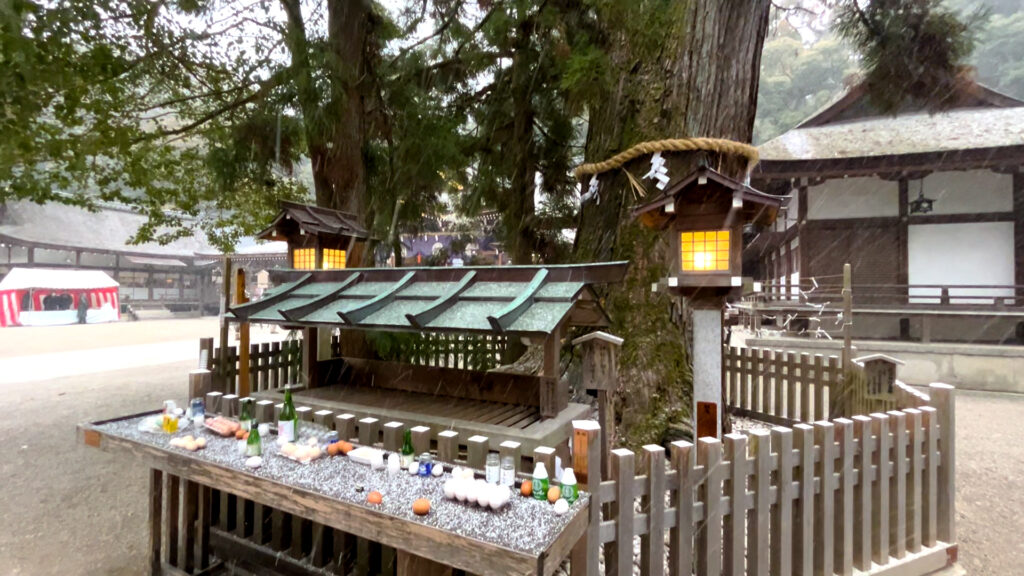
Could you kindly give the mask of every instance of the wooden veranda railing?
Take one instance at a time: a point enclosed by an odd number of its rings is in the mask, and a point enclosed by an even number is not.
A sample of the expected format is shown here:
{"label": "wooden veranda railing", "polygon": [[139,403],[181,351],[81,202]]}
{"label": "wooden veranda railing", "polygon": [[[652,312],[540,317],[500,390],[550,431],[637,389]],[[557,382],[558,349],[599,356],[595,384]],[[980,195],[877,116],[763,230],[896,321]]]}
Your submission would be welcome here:
{"label": "wooden veranda railing", "polygon": [[[605,575],[631,575],[636,564],[644,576],[792,575],[797,574],[851,575],[861,573],[919,576],[943,568],[956,558],[954,388],[934,383],[927,406],[756,431],[671,444],[668,451],[660,445],[645,445],[640,455],[624,448],[610,451],[610,475],[602,479],[601,430],[594,420],[575,423],[573,465],[590,499],[589,528],[571,554],[570,574],[598,576],[602,559]],[[386,572],[388,551],[306,520],[292,517],[228,493],[214,493],[213,527],[216,543],[262,550],[262,558],[278,558],[303,565],[343,567],[368,562]],[[302,419],[337,430],[340,437],[395,451],[406,424],[300,408],[296,409]],[[415,451],[433,451],[439,460],[481,468],[488,452],[486,437],[460,438],[456,432],[419,426],[412,429]],[[226,400],[216,391],[206,397],[209,410],[233,413],[238,399]],[[539,447],[531,455],[554,468],[555,449]],[[518,442],[503,443],[501,451],[520,463]],[[640,538],[639,551],[634,550],[634,538]],[[274,410],[268,400],[261,409]]]}

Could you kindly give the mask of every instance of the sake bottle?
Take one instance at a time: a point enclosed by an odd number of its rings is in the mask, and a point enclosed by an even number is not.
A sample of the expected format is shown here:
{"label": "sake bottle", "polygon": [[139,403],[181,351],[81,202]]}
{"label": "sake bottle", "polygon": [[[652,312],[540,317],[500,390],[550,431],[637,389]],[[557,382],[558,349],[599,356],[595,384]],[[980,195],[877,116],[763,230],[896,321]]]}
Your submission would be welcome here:
{"label": "sake bottle", "polygon": [[245,453],[247,457],[256,456],[261,456],[262,452],[262,444],[257,421],[255,419],[251,420],[252,425],[249,431],[249,435],[247,440]]}
{"label": "sake bottle", "polygon": [[297,415],[293,403],[290,387],[286,387],[285,392],[285,398],[278,422],[278,436],[281,441],[289,442],[293,442],[297,439],[298,427]]}
{"label": "sake bottle", "polygon": [[412,442],[411,430],[407,428],[404,432],[404,438],[401,450],[401,465],[403,469],[408,469],[410,465],[415,459],[415,451]]}

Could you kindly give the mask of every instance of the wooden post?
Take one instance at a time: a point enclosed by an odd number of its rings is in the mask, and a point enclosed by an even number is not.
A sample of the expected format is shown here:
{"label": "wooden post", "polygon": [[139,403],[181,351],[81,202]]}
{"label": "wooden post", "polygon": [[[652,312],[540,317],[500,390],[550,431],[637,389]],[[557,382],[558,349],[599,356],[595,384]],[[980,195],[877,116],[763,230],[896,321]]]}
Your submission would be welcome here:
{"label": "wooden post", "polygon": [[412,442],[414,450],[414,456],[418,459],[420,454],[430,451],[430,428],[426,426],[416,426],[411,429]]}
{"label": "wooden post", "polygon": [[860,450],[857,456],[857,464],[859,481],[854,488],[853,542],[854,564],[861,571],[870,571],[872,560],[872,480],[871,475],[874,446],[872,434],[872,419],[863,415],[857,415],[853,417],[855,434],[860,446]]}
{"label": "wooden post", "polygon": [[901,411],[888,411],[890,427],[893,439],[893,475],[890,482],[890,492],[893,504],[890,509],[890,554],[898,559],[902,559],[906,554],[906,509],[907,445],[906,415]]}
{"label": "wooden post", "polygon": [[909,435],[910,467],[907,489],[908,496],[905,509],[908,519],[907,547],[912,554],[920,552],[921,548],[922,518],[922,475],[923,471],[922,448],[924,437],[922,426],[922,411],[915,408],[908,408],[903,411],[907,414],[906,424]]}
{"label": "wooden post", "polygon": [[374,446],[378,440],[379,430],[379,419],[371,417],[367,417],[359,420],[358,431],[359,444],[366,446]]}
{"label": "wooden post", "polygon": [[[238,384],[238,395],[243,398],[248,397],[250,393],[250,331],[248,322],[239,323],[239,361]],[[244,304],[248,302],[248,298],[246,294],[246,279],[244,269],[238,268],[236,275],[236,280],[235,301],[236,305]]]}
{"label": "wooden post", "polygon": [[795,447],[799,450],[799,458],[796,462],[799,488],[794,507],[793,529],[793,569],[796,574],[813,574],[813,528],[814,470],[814,430],[812,426],[800,423],[793,426],[794,440]]}
{"label": "wooden post", "polygon": [[844,373],[851,371],[852,357],[852,328],[853,324],[852,305],[852,269],[850,263],[845,263],[843,267],[843,287],[842,291],[843,299],[843,345],[842,364]]}
{"label": "wooden post", "polygon": [[676,510],[675,526],[669,531],[669,570],[671,574],[691,574],[693,566],[693,537],[694,491],[696,455],[693,444],[683,441],[676,441],[670,445],[672,465],[677,475],[676,490],[671,493],[671,504]]}
{"label": "wooden post", "polygon": [[[533,460],[535,465],[538,463],[544,463],[546,471],[555,471],[555,466],[556,450],[551,447],[541,446],[534,449],[533,456]],[[516,463],[518,469],[519,462]],[[576,481],[580,482],[578,477]]]}
{"label": "wooden post", "polygon": [[740,576],[746,573],[745,567],[746,513],[746,492],[748,471],[747,460],[747,438],[745,434],[732,433],[724,435],[724,448],[730,477],[724,481],[724,494],[730,498],[731,508],[728,515],[723,516],[723,573],[728,576]]}
{"label": "wooden post", "polygon": [[665,567],[665,537],[665,508],[664,504],[666,487],[665,472],[665,450],[661,445],[643,445],[642,466],[647,471],[648,483],[648,493],[640,498],[641,512],[647,514],[649,528],[646,534],[641,536],[641,574],[663,574]]}
{"label": "wooden post", "polygon": [[458,432],[451,430],[445,430],[438,433],[437,444],[437,452],[438,460],[449,463],[453,463],[457,460],[459,455],[458,438]]}
{"label": "wooden post", "polygon": [[890,457],[890,444],[888,416],[880,413],[872,413],[872,431],[876,439],[876,448],[873,460],[877,474],[873,494],[873,523],[872,527],[873,539],[872,543],[874,562],[881,565],[887,564],[889,559],[889,479],[891,462]]}
{"label": "wooden post", "polygon": [[[750,514],[747,536],[748,558],[747,562],[748,572],[751,576],[768,576],[770,568],[770,549],[769,542],[770,534],[771,458],[770,433],[766,430],[752,430],[749,434],[751,451],[754,457],[753,480],[753,508]],[[786,497],[780,494],[779,501]]]}
{"label": "wooden post", "polygon": [[401,549],[397,550],[397,576],[450,576],[453,572],[451,567],[444,566],[435,562],[409,553]]}
{"label": "wooden post", "polygon": [[704,475],[698,491],[700,500],[703,504],[704,520],[697,530],[697,544],[696,573],[705,576],[720,576],[722,572],[722,528],[723,520],[722,487],[724,472],[722,464],[722,443],[711,436],[697,439],[697,464],[703,467]]}
{"label": "wooden post", "polygon": [[384,424],[383,447],[386,451],[396,452],[400,450],[403,442],[402,434],[404,430],[404,425],[402,422],[392,421]]}
{"label": "wooden post", "polygon": [[337,415],[334,417],[335,429],[338,433],[338,439],[348,441],[355,437],[355,414],[346,413]]}
{"label": "wooden post", "polygon": [[467,450],[467,463],[468,467],[476,469],[483,469],[485,465],[486,454],[489,452],[489,438],[481,435],[474,435],[468,439]]}
{"label": "wooden post", "polygon": [[922,414],[922,426],[924,433],[925,468],[923,477],[922,496],[922,541],[924,546],[933,547],[937,540],[937,511],[938,489],[938,412],[933,406],[920,407]]}
{"label": "wooden post", "polygon": [[844,418],[838,418],[834,421],[836,440],[839,448],[838,461],[838,484],[836,488],[834,510],[834,537],[835,547],[834,564],[836,571],[844,576],[851,576],[853,569],[853,516],[854,500],[853,496],[855,447],[854,442],[854,421]]}
{"label": "wooden post", "polygon": [[[499,462],[506,457],[511,457],[513,462],[514,469],[517,474],[520,470],[521,466],[521,443],[515,441],[507,440],[500,443],[499,448]],[[550,479],[550,483],[552,486],[560,482],[561,478],[555,478],[556,471],[552,461],[551,467],[545,467],[549,471]]]}
{"label": "wooden post", "polygon": [[597,576],[599,572],[600,534],[601,515],[602,507],[600,489],[601,463],[601,428],[593,420],[573,421],[573,468],[580,488],[584,488],[591,493],[588,527],[584,536],[573,549],[571,554],[572,576]]}
{"label": "wooden post", "polygon": [[149,511],[149,556],[150,574],[156,576],[163,573],[161,565],[162,517],[163,493],[163,474],[161,470],[154,468],[150,470]]}
{"label": "wooden post", "polygon": [[782,427],[774,427],[771,431],[771,446],[778,459],[778,466],[776,480],[777,505],[772,509],[770,521],[771,540],[770,544],[773,551],[770,560],[770,574],[775,575],[792,574],[793,534],[792,528],[793,522],[793,433],[791,429]]}
{"label": "wooden post", "polygon": [[937,497],[937,540],[952,544],[956,542],[955,471],[955,388],[946,384],[935,383],[930,385],[929,390],[931,405],[935,409],[938,426],[938,460]]}
{"label": "wooden post", "polygon": [[302,373],[303,383],[307,389],[313,388],[318,385],[317,379],[318,353],[318,328],[303,328],[302,353]]}
{"label": "wooden post", "polygon": [[814,499],[814,568],[816,574],[832,574],[834,558],[834,500],[835,478],[834,472],[835,454],[835,429],[833,423],[826,421],[814,422],[815,445],[821,456],[815,466],[815,476],[820,480],[819,490]]}
{"label": "wooden post", "polygon": [[222,392],[214,391],[212,392],[208,392],[205,396],[205,411],[207,415],[219,414],[222,412],[221,405],[221,399],[223,396]]}
{"label": "wooden post", "polygon": [[222,293],[220,322],[219,347],[220,391],[224,393],[235,392],[230,389],[227,377],[229,370],[228,364],[229,348],[229,332],[226,314],[230,305],[231,285],[231,269],[232,267],[230,257],[225,256],[222,280]]}
{"label": "wooden post", "polygon": [[189,400],[196,398],[205,398],[208,392],[212,392],[212,373],[207,369],[196,369],[189,372],[189,389],[188,396]]}
{"label": "wooden post", "polygon": [[616,499],[611,505],[611,518],[616,522],[616,531],[619,536],[613,544],[606,548],[606,576],[632,576],[634,508],[634,493],[633,489],[635,470],[635,455],[631,450],[619,448],[612,451],[612,476],[616,484]]}

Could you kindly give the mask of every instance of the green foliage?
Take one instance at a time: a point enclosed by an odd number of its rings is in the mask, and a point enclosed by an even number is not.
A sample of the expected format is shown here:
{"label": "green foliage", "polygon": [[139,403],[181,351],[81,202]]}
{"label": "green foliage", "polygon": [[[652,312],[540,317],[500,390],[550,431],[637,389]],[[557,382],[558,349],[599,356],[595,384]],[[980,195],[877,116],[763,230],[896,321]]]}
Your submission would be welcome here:
{"label": "green foliage", "polygon": [[977,68],[979,78],[989,86],[1019,99],[1024,99],[1024,23],[1024,11],[1007,15],[993,14],[979,34],[977,47],[971,61]]}
{"label": "green foliage", "polygon": [[906,102],[922,104],[931,110],[941,110],[955,103],[951,98],[965,74],[965,63],[974,46],[977,26],[983,15],[980,11],[963,16],[945,6],[941,0],[874,0],[863,5],[857,0],[843,0],[836,9],[834,26],[839,35],[852,43],[862,56],[864,80],[869,96],[876,107],[885,112],[894,112]]}
{"label": "green foliage", "polygon": [[831,37],[824,38],[809,46],[804,44],[796,34],[792,33],[775,38],[766,43],[762,55],[761,74],[758,97],[758,113],[754,129],[754,142],[759,143],[769,140],[793,127],[829,102],[844,89],[844,82],[856,69],[856,64],[850,51],[841,41]]}

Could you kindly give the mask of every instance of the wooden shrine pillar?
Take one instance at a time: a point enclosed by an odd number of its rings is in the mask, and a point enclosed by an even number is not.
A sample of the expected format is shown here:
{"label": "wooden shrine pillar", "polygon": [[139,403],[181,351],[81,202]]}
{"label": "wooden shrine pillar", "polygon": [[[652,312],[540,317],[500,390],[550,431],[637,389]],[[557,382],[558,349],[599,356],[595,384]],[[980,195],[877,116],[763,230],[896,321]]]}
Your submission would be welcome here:
{"label": "wooden shrine pillar", "polygon": [[693,354],[692,362],[693,370],[693,398],[694,430],[696,438],[707,437],[721,438],[722,421],[723,365],[722,357],[723,349],[723,311],[721,307],[696,307],[692,308]]}
{"label": "wooden shrine pillar", "polygon": [[[250,395],[250,324],[242,321],[239,325],[239,361],[237,394],[241,399]],[[235,301],[236,305],[248,303],[248,298],[246,294],[246,277],[244,269],[239,268],[236,273],[236,282]]]}
{"label": "wooden shrine pillar", "polygon": [[231,303],[231,262],[230,257],[225,256],[221,282],[222,286],[222,297],[220,303],[219,349],[218,382],[215,387],[222,393],[233,393],[233,390],[228,390],[227,373],[228,373],[227,362],[229,347],[229,328],[226,315]]}
{"label": "wooden shrine pillar", "polygon": [[562,326],[558,325],[544,341],[544,360],[542,370],[542,375],[544,379],[541,384],[540,410],[542,419],[556,417],[560,412],[568,407],[568,388],[562,384],[560,370],[560,357]]}

